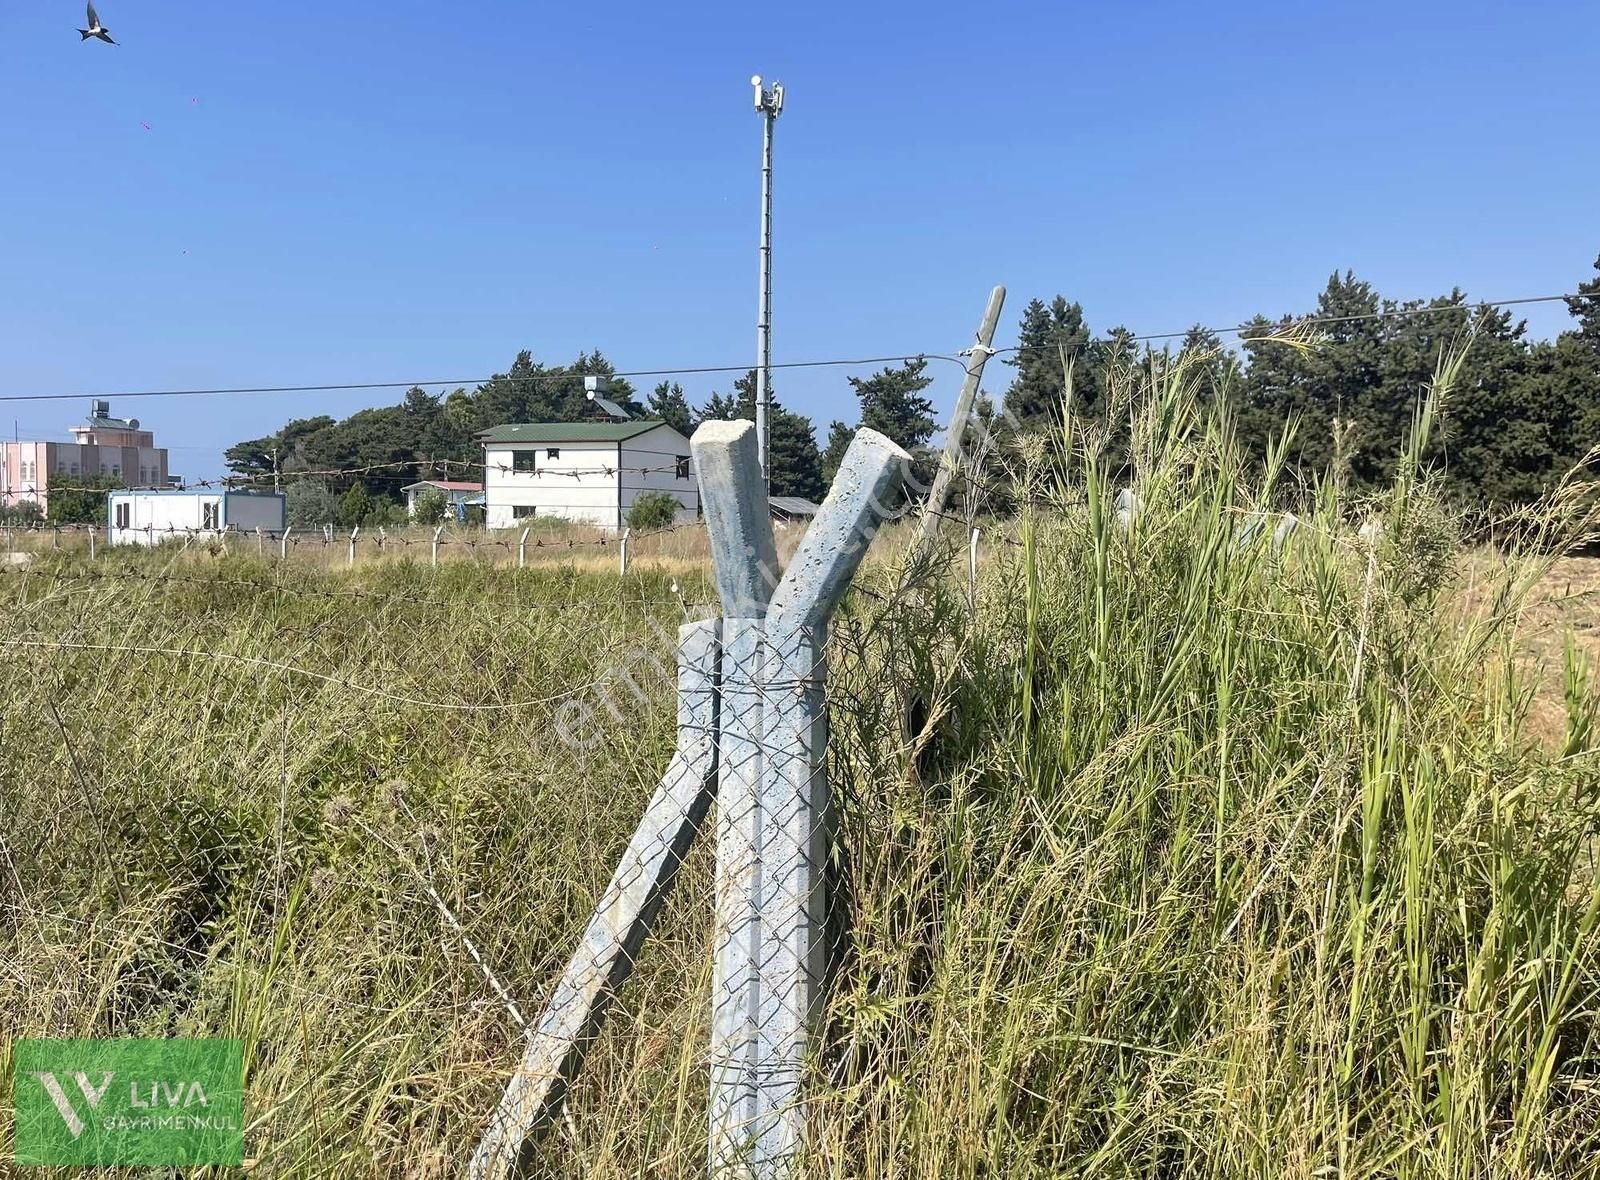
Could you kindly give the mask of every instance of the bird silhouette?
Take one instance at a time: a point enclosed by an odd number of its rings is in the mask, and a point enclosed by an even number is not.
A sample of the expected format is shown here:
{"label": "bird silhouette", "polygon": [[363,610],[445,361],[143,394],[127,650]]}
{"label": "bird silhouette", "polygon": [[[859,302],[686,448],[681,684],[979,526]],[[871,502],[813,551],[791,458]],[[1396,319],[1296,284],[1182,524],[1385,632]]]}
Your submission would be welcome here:
{"label": "bird silhouette", "polygon": [[92,0],[88,0],[87,9],[87,22],[90,28],[80,29],[81,41],[93,37],[99,39],[109,44],[116,44],[105,27],[101,25]]}

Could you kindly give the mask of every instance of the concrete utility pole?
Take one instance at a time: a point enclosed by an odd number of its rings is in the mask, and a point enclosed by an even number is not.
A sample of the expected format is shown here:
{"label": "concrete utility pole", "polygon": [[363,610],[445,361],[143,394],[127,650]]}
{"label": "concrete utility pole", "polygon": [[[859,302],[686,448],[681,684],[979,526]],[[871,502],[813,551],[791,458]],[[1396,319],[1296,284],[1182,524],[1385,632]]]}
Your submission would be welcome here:
{"label": "concrete utility pole", "polygon": [[760,286],[758,316],[758,362],[756,374],[755,419],[760,466],[770,492],[770,363],[771,255],[771,192],[773,135],[775,122],[783,107],[784,91],[780,82],[765,89],[761,76],[756,75],[751,78],[756,111],[764,117],[763,142],[762,195],[760,257]]}
{"label": "concrete utility pole", "polygon": [[973,346],[962,354],[970,358],[947,432],[941,461],[925,503],[915,552],[918,559],[926,556],[937,537],[952,480],[960,468],[967,429],[973,416],[973,408],[987,360],[994,353],[992,343],[1007,292],[1003,286],[996,286],[991,293]]}

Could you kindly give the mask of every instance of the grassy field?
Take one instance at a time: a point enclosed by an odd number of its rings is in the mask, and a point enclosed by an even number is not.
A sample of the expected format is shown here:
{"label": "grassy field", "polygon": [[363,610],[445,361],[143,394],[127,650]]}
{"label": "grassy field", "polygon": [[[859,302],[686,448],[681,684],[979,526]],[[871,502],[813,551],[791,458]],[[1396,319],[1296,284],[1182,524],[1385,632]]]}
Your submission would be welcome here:
{"label": "grassy field", "polygon": [[[1168,386],[1134,416],[1141,511],[1129,533],[1113,520],[1105,447],[1077,438],[1070,471],[1022,473],[1037,506],[994,530],[973,611],[962,578],[931,577],[902,592],[894,539],[874,553],[831,636],[831,772],[841,803],[850,930],[813,1074],[811,1177],[1515,1177],[1600,1175],[1600,887],[1594,869],[1599,701],[1588,647],[1562,635],[1600,625],[1588,565],[1459,549],[1446,514],[1411,467],[1379,504],[1355,505],[1331,483],[1305,493],[1246,481],[1225,427]],[[527,1017],[539,1010],[671,750],[672,697],[662,674],[674,626],[711,595],[702,565],[615,570],[377,561],[346,571],[228,556],[46,554],[0,577],[0,807],[5,815],[0,1010],[12,1035],[228,1034],[246,1042],[249,1156],[271,1176],[457,1176],[519,1050],[517,1020],[478,968],[468,941]],[[550,1176],[704,1176],[710,858],[698,848],[563,1117],[540,1147]],[[1263,499],[1299,496],[1302,524],[1284,551],[1235,543],[1241,521]],[[556,709],[600,684],[621,704],[579,748],[556,735]],[[1584,530],[1572,491],[1542,509],[1546,540]],[[1370,544],[1348,526],[1370,509],[1385,522]]]}

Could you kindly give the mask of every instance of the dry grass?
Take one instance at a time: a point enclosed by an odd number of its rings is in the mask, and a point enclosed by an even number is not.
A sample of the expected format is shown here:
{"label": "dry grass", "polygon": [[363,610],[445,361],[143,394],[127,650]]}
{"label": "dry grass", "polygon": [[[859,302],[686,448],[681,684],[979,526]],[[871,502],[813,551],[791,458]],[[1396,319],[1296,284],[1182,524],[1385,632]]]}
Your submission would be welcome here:
{"label": "dry grass", "polygon": [[[1595,1176],[1600,1136],[1600,899],[1590,854],[1600,816],[1594,675],[1564,659],[1559,751],[1531,712],[1524,652],[1589,601],[1555,590],[1592,567],[1485,558],[1452,585],[1423,482],[1407,474],[1384,504],[1386,532],[1371,550],[1353,539],[1336,489],[1321,489],[1287,552],[1238,545],[1238,518],[1273,494],[1243,476],[1226,428],[1163,377],[1134,420],[1141,512],[1130,532],[1117,526],[1104,456],[1084,445],[985,561],[975,613],[958,578],[897,594],[904,535],[888,536],[830,633],[830,771],[842,809],[847,947],[809,1078],[814,1143],[801,1173],[816,1180],[1094,1176],[1515,1178]],[[428,894],[435,888],[526,1013],[545,997],[669,753],[673,706],[662,663],[686,599],[711,597],[693,553],[684,573],[454,562],[435,571],[387,558],[344,571],[253,558],[117,553],[95,563],[54,555],[0,576],[0,810],[5,814],[0,1009],[16,1035],[228,1034],[244,1040],[250,1065],[247,1150],[265,1175],[345,1178],[457,1175],[518,1051],[518,1028]],[[561,1120],[541,1141],[543,1176],[704,1176],[710,864],[698,849]],[[556,737],[552,702],[615,680],[621,666],[642,686],[582,749]]]}

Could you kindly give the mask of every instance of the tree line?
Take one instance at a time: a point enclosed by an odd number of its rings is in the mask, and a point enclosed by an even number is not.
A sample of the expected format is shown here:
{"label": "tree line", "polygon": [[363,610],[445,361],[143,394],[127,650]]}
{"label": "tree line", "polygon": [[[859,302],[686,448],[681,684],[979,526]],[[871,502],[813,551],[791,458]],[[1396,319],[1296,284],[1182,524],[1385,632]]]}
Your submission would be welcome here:
{"label": "tree line", "polygon": [[[1119,374],[1149,359],[1153,348],[1188,359],[1207,396],[1228,401],[1241,439],[1259,455],[1293,423],[1289,463],[1310,478],[1336,467],[1356,486],[1381,484],[1390,476],[1414,409],[1445,349],[1465,346],[1461,376],[1446,404],[1434,458],[1451,490],[1463,500],[1486,506],[1524,503],[1547,491],[1600,440],[1600,278],[1589,278],[1566,303],[1574,324],[1551,341],[1533,340],[1511,310],[1474,304],[1459,288],[1430,300],[1394,301],[1369,284],[1348,272],[1333,274],[1309,311],[1251,318],[1230,343],[1198,325],[1173,344],[1151,345],[1123,327],[1093,333],[1081,304],[1060,296],[1029,301],[1021,315],[1017,347],[1002,358],[1013,372],[1002,396],[980,398],[980,413],[1001,422],[1000,435],[1052,428],[1067,406],[1082,421],[1114,415]],[[545,366],[523,350],[506,373],[441,396],[413,387],[397,405],[364,409],[340,421],[328,416],[292,420],[273,435],[239,442],[225,452],[230,472],[260,482],[276,476],[288,483],[316,474],[318,509],[343,524],[365,523],[393,513],[403,486],[431,473],[460,475],[482,461],[477,432],[509,422],[582,420],[596,413],[584,390],[584,377],[605,376],[606,396],[634,414],[663,420],[687,435],[703,420],[754,416],[754,370],[694,407],[679,383],[662,381],[644,399],[598,350],[563,366]],[[854,422],[831,420],[820,444],[811,419],[786,407],[774,391],[770,427],[772,493],[821,500],[857,426],[872,427],[920,457],[924,476],[933,464],[925,455],[940,426],[927,391],[934,381],[924,357],[847,380],[858,406]]]}

